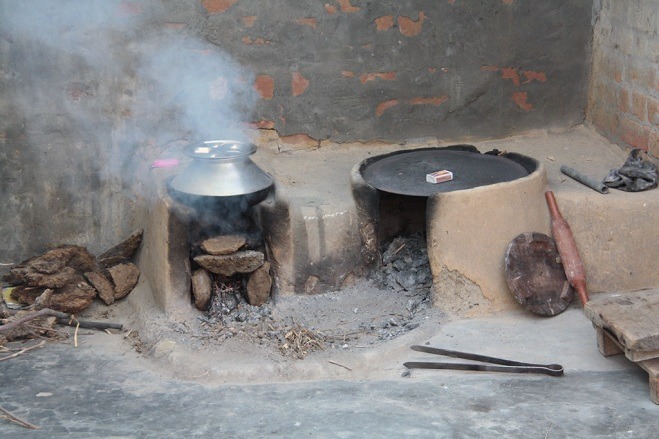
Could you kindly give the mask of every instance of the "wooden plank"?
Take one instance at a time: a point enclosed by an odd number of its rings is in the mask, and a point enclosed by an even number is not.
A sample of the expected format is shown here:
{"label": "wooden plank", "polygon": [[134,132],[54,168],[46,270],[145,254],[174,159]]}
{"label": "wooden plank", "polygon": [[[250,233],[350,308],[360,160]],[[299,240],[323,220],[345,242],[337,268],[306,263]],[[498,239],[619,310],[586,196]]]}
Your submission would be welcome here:
{"label": "wooden plank", "polygon": [[[651,353],[659,350],[659,288],[628,293],[604,294],[595,295],[584,307],[584,312],[597,328],[602,328],[608,331],[626,350],[639,354],[643,352]],[[637,361],[643,356],[636,355]]]}
{"label": "wooden plank", "polygon": [[603,356],[611,356],[623,352],[628,359],[634,362],[638,362],[655,358],[659,358],[659,350],[655,351],[635,351],[628,349],[624,346],[606,329],[596,327],[598,340],[598,349]]}
{"label": "wooden plank", "polygon": [[655,358],[655,359],[639,362],[639,364],[643,369],[647,371],[649,376],[650,394],[650,398],[655,404],[659,404],[659,358]]}
{"label": "wooden plank", "polygon": [[596,327],[597,335],[597,344],[599,352],[605,357],[610,356],[621,354],[623,353],[623,349],[601,328]]}

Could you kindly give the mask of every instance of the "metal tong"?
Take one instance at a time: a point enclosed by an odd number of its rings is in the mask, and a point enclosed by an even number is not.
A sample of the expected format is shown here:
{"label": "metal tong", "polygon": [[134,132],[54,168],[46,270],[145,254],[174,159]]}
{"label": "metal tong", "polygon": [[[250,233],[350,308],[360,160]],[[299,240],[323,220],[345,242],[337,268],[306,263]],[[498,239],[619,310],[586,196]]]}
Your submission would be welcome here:
{"label": "metal tong", "polygon": [[546,365],[520,362],[492,357],[476,354],[443,349],[426,346],[415,345],[410,348],[416,351],[445,356],[483,362],[492,364],[484,364],[440,362],[407,362],[403,365],[410,369],[438,369],[461,370],[482,371],[512,373],[533,373],[544,374],[552,376],[561,376],[565,373],[563,366],[556,364],[550,364]]}

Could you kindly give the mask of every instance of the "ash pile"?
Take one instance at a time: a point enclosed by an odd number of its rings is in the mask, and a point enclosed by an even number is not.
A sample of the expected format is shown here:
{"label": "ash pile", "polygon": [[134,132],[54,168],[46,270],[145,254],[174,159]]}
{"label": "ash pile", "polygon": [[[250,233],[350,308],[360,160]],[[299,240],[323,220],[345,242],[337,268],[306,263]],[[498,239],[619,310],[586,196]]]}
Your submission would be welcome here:
{"label": "ash pile", "polygon": [[422,310],[429,306],[432,295],[433,284],[425,237],[419,234],[415,234],[407,236],[398,236],[389,243],[383,244],[381,249],[382,255],[382,267],[379,278],[380,285],[387,289],[399,292],[409,298],[407,305],[407,310],[412,316],[421,306]]}

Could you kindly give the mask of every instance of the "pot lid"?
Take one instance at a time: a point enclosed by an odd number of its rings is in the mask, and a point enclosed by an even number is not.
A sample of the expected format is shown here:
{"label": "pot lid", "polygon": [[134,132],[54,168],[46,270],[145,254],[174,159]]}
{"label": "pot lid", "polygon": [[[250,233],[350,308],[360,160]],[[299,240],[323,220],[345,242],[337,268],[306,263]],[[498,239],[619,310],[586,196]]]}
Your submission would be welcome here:
{"label": "pot lid", "polygon": [[191,145],[186,149],[186,154],[196,159],[211,159],[228,160],[251,155],[256,151],[256,146],[252,144],[233,140],[213,140]]}

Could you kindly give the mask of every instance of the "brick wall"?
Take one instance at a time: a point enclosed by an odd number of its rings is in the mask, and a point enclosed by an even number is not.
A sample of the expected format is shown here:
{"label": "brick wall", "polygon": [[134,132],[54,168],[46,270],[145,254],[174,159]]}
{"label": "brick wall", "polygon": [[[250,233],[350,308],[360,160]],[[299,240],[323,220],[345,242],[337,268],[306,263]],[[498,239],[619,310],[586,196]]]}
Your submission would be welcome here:
{"label": "brick wall", "polygon": [[659,5],[656,0],[602,0],[600,4],[601,8],[595,22],[593,48],[593,66],[589,100],[588,120],[609,138],[623,146],[637,147],[659,157],[659,63]]}
{"label": "brick wall", "polygon": [[[250,126],[301,148],[318,146],[321,140],[397,142],[412,138],[435,137],[451,142],[466,138],[501,137],[534,129],[568,127],[583,122],[590,74],[591,5],[589,0],[107,0],[54,0],[35,2],[0,0],[0,235],[4,240],[0,253],[0,262],[20,260],[61,242],[95,245],[100,251],[130,232],[137,188],[149,160],[192,141],[234,137],[233,133]],[[243,68],[235,76],[217,64],[225,56]],[[238,112],[241,120],[226,119]]]}
{"label": "brick wall", "polygon": [[209,14],[202,31],[206,39],[229,53],[257,74],[255,88],[259,94],[253,121],[258,128],[274,129],[282,136],[293,136],[311,143],[330,138],[339,141],[372,140],[399,141],[411,138],[436,136],[445,139],[476,137],[500,137],[533,129],[576,125],[584,120],[589,74],[591,3],[584,0],[404,0],[330,0],[315,2],[295,2],[279,0],[203,0],[202,5]]}

